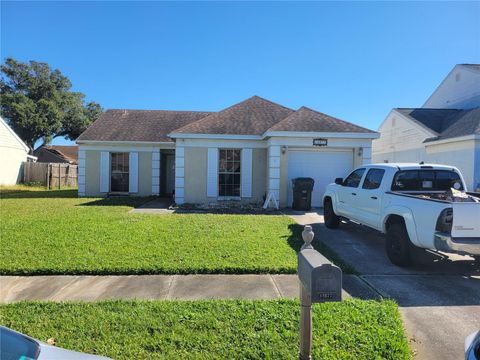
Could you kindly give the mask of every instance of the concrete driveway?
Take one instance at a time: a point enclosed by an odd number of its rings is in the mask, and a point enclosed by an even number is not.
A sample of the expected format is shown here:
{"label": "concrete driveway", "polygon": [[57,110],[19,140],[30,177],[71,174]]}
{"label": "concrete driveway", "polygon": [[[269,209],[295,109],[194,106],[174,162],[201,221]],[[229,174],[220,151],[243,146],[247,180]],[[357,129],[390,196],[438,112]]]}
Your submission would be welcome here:
{"label": "concrete driveway", "polygon": [[471,257],[423,252],[415,255],[415,266],[408,269],[400,268],[390,263],[385,253],[383,235],[364,227],[350,223],[342,223],[339,229],[331,230],[326,228],[323,223],[323,215],[320,211],[305,213],[292,211],[288,214],[302,225],[312,224],[315,234],[315,239],[323,242],[336,252],[347,262],[354,266],[360,273],[359,278],[382,296],[395,299],[399,305],[411,346],[416,355],[415,359],[440,360],[463,359],[464,343],[465,337],[480,328],[480,266],[474,264]]}

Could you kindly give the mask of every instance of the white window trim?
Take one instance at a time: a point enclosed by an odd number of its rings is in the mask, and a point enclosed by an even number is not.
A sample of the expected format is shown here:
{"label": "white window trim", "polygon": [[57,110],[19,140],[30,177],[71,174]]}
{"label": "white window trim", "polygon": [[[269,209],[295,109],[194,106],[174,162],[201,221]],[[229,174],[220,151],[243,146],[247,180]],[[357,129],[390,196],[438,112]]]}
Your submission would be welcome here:
{"label": "white window trim", "polygon": [[[242,198],[242,148],[222,147],[223,148],[218,148],[217,157],[217,199],[220,200],[241,200]],[[240,178],[240,196],[223,196],[219,195],[220,191],[219,187],[220,169],[220,151],[223,150],[239,150],[240,152],[240,174],[239,172]],[[234,174],[236,173],[231,173]]]}
{"label": "white window trim", "polygon": [[[114,152],[109,152],[108,175],[109,191],[106,193],[111,194],[118,194],[125,195],[130,194],[130,152],[124,151],[112,151]],[[112,154],[114,154],[115,153],[124,153],[128,154],[129,164],[129,169],[128,173],[129,181],[129,190],[127,191],[113,191],[111,190],[112,172]]]}

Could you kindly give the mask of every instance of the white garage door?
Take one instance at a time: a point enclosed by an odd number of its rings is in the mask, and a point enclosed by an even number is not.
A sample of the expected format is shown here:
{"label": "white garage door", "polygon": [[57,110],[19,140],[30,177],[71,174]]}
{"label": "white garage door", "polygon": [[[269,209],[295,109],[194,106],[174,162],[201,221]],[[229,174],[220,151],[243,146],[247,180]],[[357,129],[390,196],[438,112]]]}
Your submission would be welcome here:
{"label": "white garage door", "polygon": [[338,177],[346,177],[353,169],[353,151],[300,151],[290,150],[288,153],[288,206],[291,206],[293,199],[292,185],[291,180],[298,177],[312,177],[315,181],[312,197],[312,206],[318,207],[323,206],[322,199],[324,193],[327,185],[333,182]]}

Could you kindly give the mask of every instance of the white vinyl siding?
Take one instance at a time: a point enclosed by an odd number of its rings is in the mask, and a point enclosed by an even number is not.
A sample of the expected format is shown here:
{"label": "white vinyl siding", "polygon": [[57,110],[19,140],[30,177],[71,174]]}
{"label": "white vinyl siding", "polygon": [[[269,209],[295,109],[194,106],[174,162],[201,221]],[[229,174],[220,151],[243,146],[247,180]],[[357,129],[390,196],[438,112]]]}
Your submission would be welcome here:
{"label": "white vinyl siding", "polygon": [[110,153],[108,152],[101,152],[100,157],[100,192],[103,193],[108,193],[109,191],[110,177]]}
{"label": "white vinyl siding", "polygon": [[207,167],[207,197],[217,197],[218,191],[218,148],[208,148]]}
{"label": "white vinyl siding", "polygon": [[246,148],[248,149],[242,149],[241,158],[241,196],[247,198],[252,197],[252,149]]}

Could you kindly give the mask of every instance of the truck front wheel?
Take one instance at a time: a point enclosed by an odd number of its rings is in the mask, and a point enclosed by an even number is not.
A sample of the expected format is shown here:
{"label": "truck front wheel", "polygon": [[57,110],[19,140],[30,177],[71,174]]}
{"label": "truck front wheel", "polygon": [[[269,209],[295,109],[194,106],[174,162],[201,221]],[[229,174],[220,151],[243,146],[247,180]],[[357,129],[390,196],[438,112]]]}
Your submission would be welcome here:
{"label": "truck front wheel", "polygon": [[412,264],[411,253],[412,244],[411,244],[405,225],[401,223],[392,223],[388,228],[386,234],[386,252],[388,257],[392,263],[398,266],[403,267],[407,267]]}
{"label": "truck front wheel", "polygon": [[335,214],[333,207],[332,202],[330,199],[326,199],[324,203],[324,219],[325,225],[327,228],[334,229],[339,227],[340,223],[340,217]]}

